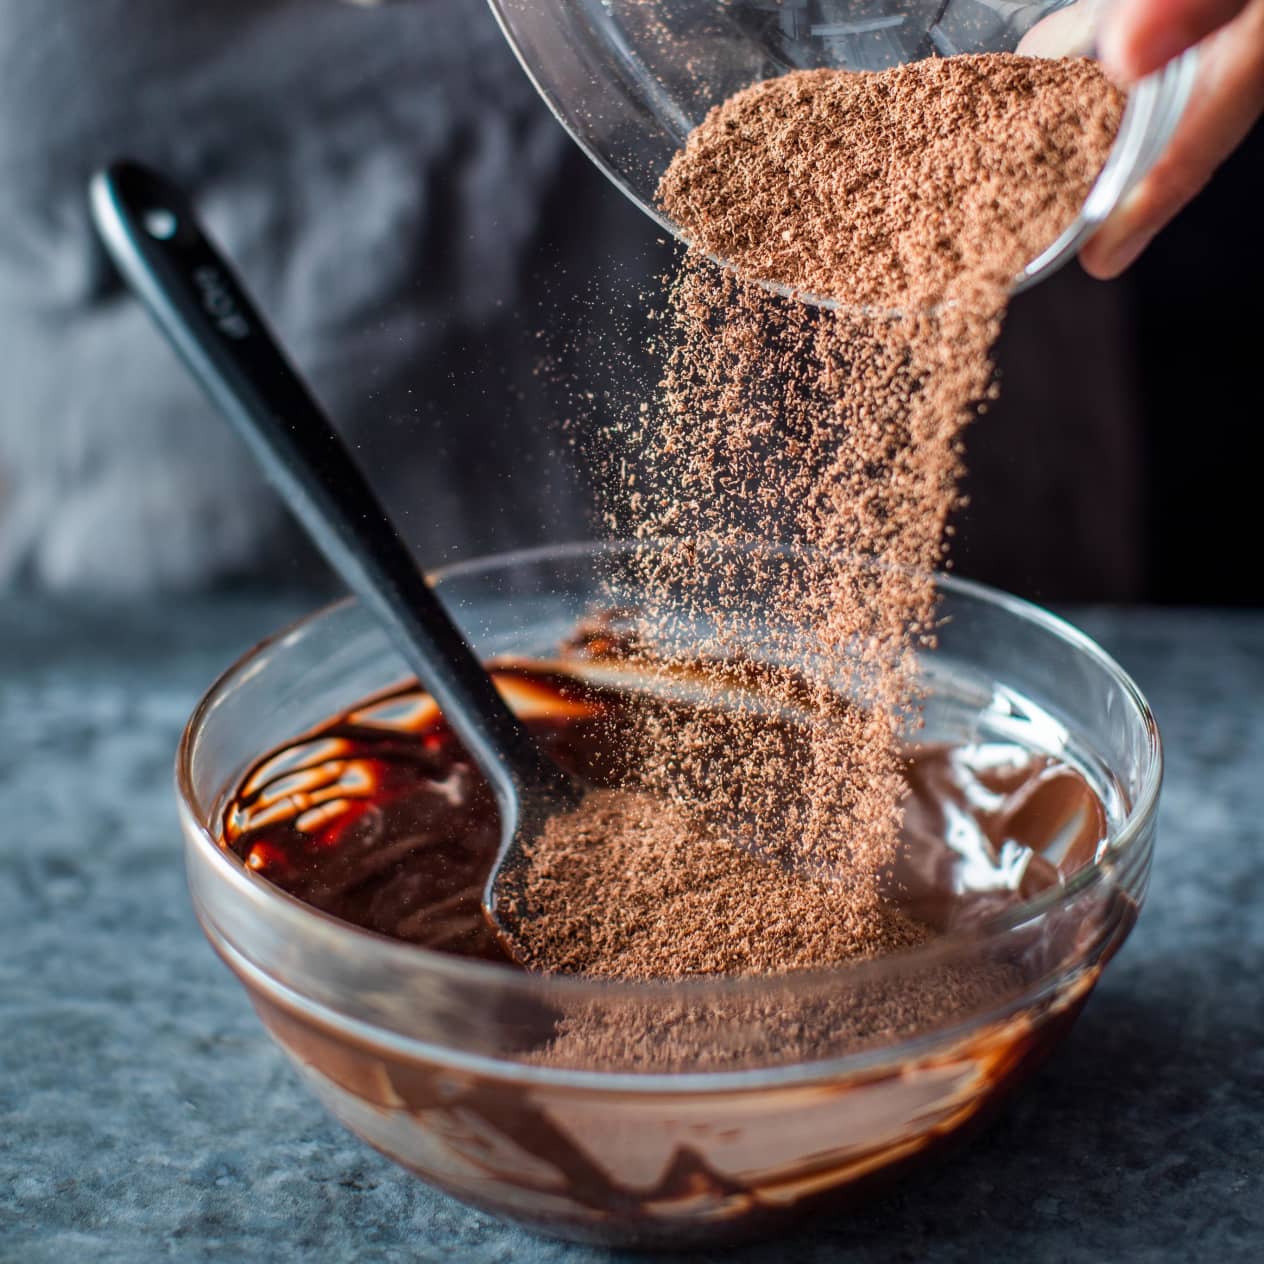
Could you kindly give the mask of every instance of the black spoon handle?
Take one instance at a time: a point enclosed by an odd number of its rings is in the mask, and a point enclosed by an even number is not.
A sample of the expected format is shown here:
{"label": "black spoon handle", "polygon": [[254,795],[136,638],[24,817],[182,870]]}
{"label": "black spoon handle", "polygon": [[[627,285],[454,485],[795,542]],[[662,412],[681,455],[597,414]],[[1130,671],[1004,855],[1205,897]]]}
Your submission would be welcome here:
{"label": "black spoon handle", "polygon": [[97,174],[91,184],[91,206],[99,234],[121,273],[202,386],[248,444],[262,469],[346,585],[393,631],[396,645],[489,781],[503,807],[516,808],[519,795],[556,786],[560,775],[508,707],[428,584],[351,455],[269,331],[234,274],[202,232],[189,200],[168,179],[137,164],[119,161]]}

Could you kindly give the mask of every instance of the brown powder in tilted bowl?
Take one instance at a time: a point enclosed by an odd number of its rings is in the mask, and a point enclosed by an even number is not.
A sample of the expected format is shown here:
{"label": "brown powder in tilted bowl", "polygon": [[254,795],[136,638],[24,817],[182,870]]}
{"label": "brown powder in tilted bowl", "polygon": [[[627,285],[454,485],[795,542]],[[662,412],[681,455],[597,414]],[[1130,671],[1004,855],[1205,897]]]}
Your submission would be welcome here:
{"label": "brown powder in tilted bowl", "polygon": [[660,203],[699,249],[728,261],[742,275],[825,296],[851,306],[922,307],[988,279],[1005,284],[1072,222],[1105,160],[1122,116],[1123,96],[1088,59],[1044,59],[992,53],[927,59],[880,72],[805,70],[756,84],[713,109],[673,161],[659,186]]}

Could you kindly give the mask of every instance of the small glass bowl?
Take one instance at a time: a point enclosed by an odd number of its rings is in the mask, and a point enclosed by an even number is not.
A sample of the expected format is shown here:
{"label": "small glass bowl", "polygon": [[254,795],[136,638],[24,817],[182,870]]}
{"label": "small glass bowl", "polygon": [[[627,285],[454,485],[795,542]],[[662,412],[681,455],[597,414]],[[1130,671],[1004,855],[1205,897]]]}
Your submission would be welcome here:
{"label": "small glass bowl", "polygon": [[[335,1117],[379,1151],[459,1199],[552,1235],[611,1244],[675,1248],[759,1235],[819,1207],[866,1197],[875,1185],[930,1159],[1028,1073],[1064,1035],[1139,912],[1150,869],[1161,774],[1161,748],[1152,713],[1130,679],[1090,639],[1040,609],[973,583],[941,578],[943,631],[938,649],[923,655],[928,740],[1014,742],[1076,765],[1106,804],[1110,835],[1095,855],[1052,888],[973,929],[945,934],[923,947],[855,966],[780,976],[641,984],[538,975],[395,942],[340,922],[294,899],[252,872],[216,842],[223,808],[242,773],[260,756],[408,675],[371,616],[349,601],[315,614],[251,650],[212,686],[186,727],[177,757],[177,784],[193,905],[211,943],[241,981],[269,1031]],[[608,603],[612,576],[625,602],[631,589],[630,545],[580,545],[515,553],[452,567],[436,578],[447,605],[483,656],[551,656],[580,620]],[[539,1056],[566,1021],[594,1033],[638,1030],[649,1052],[639,1066],[585,1052]],[[886,1016],[864,1036],[837,1019],[878,1005]],[[953,982],[954,999],[938,1011],[903,1001]],[[810,1053],[786,1037],[787,1025],[814,1034]]]}
{"label": "small glass bowl", "polygon": [[[538,91],[570,135],[615,185],[672,235],[687,237],[656,205],[656,190],[669,162],[710,109],[751,84],[797,69],[828,68],[878,70],[932,56],[1020,50],[1044,55],[1095,55],[1096,31],[1108,0],[1041,0],[1028,4],[991,0],[489,0],[502,29]],[[1197,55],[1190,50],[1133,87],[1113,150],[1075,221],[1015,278],[1014,293],[1024,290],[1068,261],[1155,163],[1175,131],[1192,87]],[[1042,26],[1037,42],[1025,39],[1036,25],[1057,12],[1061,17]]]}

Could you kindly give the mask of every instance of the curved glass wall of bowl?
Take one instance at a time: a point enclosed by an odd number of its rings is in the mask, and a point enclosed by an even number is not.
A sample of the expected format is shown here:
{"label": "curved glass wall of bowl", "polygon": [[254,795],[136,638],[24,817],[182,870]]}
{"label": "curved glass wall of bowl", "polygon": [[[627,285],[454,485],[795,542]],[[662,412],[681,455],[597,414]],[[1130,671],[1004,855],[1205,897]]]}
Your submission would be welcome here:
{"label": "curved glass wall of bowl", "polygon": [[[578,144],[619,189],[671,234],[686,242],[688,237],[655,206],[657,186],[671,159],[711,108],[755,82],[803,68],[878,70],[928,57],[1015,49],[1040,21],[1072,7],[1064,0],[1027,4],[1006,0],[488,0],[509,41],[545,102]],[[1015,292],[1026,289],[1065,263],[1155,163],[1176,128],[1192,87],[1196,55],[1191,51],[1133,88],[1113,151],[1077,219],[1015,278]],[[1097,19],[1104,5],[1096,0],[1081,0],[1074,13],[1041,29],[1040,55],[1092,55]],[[828,298],[795,292],[798,299],[830,306]]]}

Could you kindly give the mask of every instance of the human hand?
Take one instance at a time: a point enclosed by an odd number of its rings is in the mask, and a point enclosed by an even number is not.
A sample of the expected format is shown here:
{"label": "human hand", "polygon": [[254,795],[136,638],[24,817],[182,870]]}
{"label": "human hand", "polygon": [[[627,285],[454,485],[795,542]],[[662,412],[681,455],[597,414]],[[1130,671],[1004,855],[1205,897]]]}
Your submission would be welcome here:
{"label": "human hand", "polygon": [[[1081,250],[1081,263],[1091,275],[1105,280],[1128,268],[1176,213],[1203,188],[1222,161],[1238,146],[1264,112],[1264,0],[1112,0],[1102,17],[1097,43],[1104,69],[1123,86],[1129,85],[1201,40],[1197,73],[1190,100],[1173,138],[1157,163]],[[1076,11],[1089,9],[1083,2],[1053,15],[1032,29],[1017,48],[1020,53],[1054,55],[1069,52],[1068,37],[1084,22]]]}

